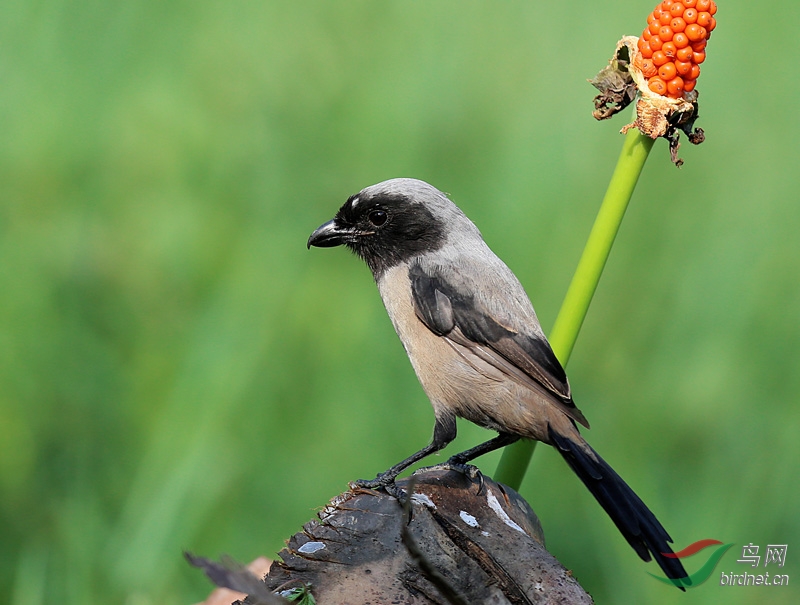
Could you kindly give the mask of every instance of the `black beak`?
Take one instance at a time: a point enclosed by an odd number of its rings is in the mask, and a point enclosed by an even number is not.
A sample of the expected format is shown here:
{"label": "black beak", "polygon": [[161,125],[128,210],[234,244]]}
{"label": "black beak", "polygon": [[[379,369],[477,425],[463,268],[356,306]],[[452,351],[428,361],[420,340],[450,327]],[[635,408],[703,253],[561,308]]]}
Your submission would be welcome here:
{"label": "black beak", "polygon": [[308,249],[312,246],[325,248],[338,246],[344,244],[346,240],[352,236],[352,231],[346,228],[341,228],[336,225],[335,220],[331,220],[317,228],[310,236],[307,243]]}

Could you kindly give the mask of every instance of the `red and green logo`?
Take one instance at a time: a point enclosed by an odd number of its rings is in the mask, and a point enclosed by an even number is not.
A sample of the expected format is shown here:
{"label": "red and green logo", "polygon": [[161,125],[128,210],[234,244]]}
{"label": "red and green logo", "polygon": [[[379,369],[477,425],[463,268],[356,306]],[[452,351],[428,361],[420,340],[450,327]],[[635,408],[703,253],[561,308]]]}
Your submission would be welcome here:
{"label": "red and green logo", "polygon": [[703,565],[695,572],[684,578],[676,579],[672,579],[651,574],[649,574],[655,578],[665,583],[674,585],[679,587],[694,588],[705,582],[710,577],[721,558],[725,553],[734,543],[723,544],[722,542],[712,539],[703,539],[695,542],[675,553],[662,553],[666,557],[683,559],[692,556],[705,549],[712,546],[718,545],[718,546]]}

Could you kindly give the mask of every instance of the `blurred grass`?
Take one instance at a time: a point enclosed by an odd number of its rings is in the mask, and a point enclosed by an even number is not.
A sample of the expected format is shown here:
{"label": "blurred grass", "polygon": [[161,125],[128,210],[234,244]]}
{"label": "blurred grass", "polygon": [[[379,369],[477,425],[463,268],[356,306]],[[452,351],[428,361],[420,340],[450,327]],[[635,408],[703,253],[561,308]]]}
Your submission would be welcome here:
{"label": "blurred grass", "polygon": [[[597,125],[590,116],[592,89],[585,81],[604,64],[620,34],[638,34],[652,5],[614,0],[599,14],[582,3],[376,3],[74,2],[7,2],[0,6],[0,591],[12,605],[107,602],[176,604],[200,600],[210,587],[181,557],[183,547],[212,556],[225,552],[243,560],[271,554],[351,479],[371,476],[428,442],[433,414],[390,327],[366,268],[342,251],[305,251],[306,237],[352,193],[384,178],[415,175],[450,193],[525,284],[549,330],[618,154],[624,118]],[[576,399],[594,427],[587,437],[656,512],[680,546],[707,537],[743,544],[789,543],[785,573],[796,576],[798,529],[800,302],[797,81],[789,77],[798,4],[782,0],[766,11],[723,1],[699,89],[706,144],[683,148],[684,168],[671,167],[663,140],[651,154],[569,367]],[[794,603],[798,589],[703,586],[680,596],[654,581],[557,455],[540,447],[522,490],[542,519],[549,547],[600,602]],[[464,423],[453,450],[470,446],[488,434]],[[718,570],[742,572],[735,546],[723,559]],[[770,60],[741,40],[764,39]],[[493,472],[497,456],[480,463]]]}

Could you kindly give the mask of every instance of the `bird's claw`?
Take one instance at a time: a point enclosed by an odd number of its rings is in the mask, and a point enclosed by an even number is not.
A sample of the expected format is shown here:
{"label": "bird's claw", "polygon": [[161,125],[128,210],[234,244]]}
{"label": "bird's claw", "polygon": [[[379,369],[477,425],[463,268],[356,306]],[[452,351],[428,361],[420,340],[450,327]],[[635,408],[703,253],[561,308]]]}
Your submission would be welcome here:
{"label": "bird's claw", "polygon": [[357,487],[365,489],[378,489],[387,487],[387,486],[395,483],[395,477],[383,474],[381,474],[370,480],[364,479],[360,479],[353,482],[353,484]]}
{"label": "bird's claw", "polygon": [[384,474],[380,474],[371,480],[362,479],[352,482],[351,485],[362,489],[369,489],[373,490],[382,489],[391,496],[402,501],[403,497],[403,490],[397,487],[395,483],[396,475]]}
{"label": "bird's claw", "polygon": [[[445,462],[431,466],[418,469],[414,474],[421,472],[434,470],[455,471],[460,473],[472,481],[477,481],[479,485],[478,494],[482,493],[484,489],[484,478],[482,473],[478,467],[460,461],[459,456],[453,456]],[[405,497],[403,490],[398,487],[395,482],[397,474],[383,473],[370,480],[364,479],[356,480],[351,483],[351,487],[363,489],[376,490],[382,489],[391,496],[395,497],[402,502]]]}

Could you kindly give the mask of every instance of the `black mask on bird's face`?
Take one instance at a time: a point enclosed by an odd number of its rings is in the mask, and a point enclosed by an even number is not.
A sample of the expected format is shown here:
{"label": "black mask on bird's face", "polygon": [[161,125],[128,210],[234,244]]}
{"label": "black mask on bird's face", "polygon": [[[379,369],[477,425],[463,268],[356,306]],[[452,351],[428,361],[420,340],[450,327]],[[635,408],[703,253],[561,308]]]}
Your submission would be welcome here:
{"label": "black mask on bird's face", "polygon": [[373,197],[364,197],[363,192],[350,197],[337,213],[335,218],[316,229],[309,238],[307,245],[321,247],[346,246],[364,260],[372,271],[376,278],[388,269],[404,261],[427,252],[439,249],[443,244],[445,239],[443,227],[425,206],[414,202],[405,196],[393,194],[377,195]]}

